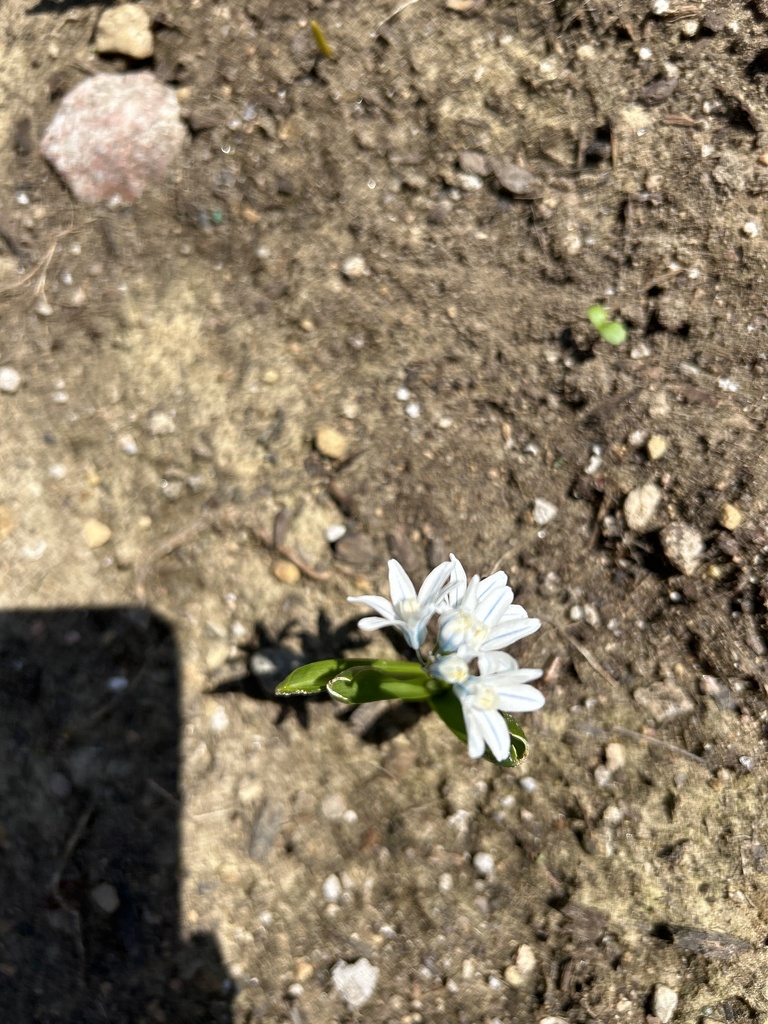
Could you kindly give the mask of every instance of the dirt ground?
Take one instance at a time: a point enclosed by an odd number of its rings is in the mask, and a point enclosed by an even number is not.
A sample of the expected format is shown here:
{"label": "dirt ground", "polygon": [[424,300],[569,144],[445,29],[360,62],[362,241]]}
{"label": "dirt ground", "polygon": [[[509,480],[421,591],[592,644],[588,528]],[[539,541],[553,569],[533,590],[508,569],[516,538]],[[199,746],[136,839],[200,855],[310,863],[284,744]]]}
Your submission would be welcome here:
{"label": "dirt ground", "polygon": [[[0,1019],[15,1022],[443,1022],[768,1021],[767,665],[768,621],[768,216],[768,4],[763,0],[411,0],[141,0],[153,19],[154,57],[141,63],[93,53],[101,5],[4,0],[0,14],[0,365],[19,372],[19,390],[0,394]],[[472,572],[504,568],[520,600],[545,626],[515,652],[524,666],[544,666],[545,709],[525,719],[531,757],[515,771],[474,762],[437,719],[410,708],[368,722],[320,700],[280,704],[269,688],[297,660],[350,651],[359,643],[345,595],[385,591],[387,556],[419,576],[453,550]],[[177,91],[190,136],[168,180],[122,210],[77,204],[37,145],[65,93],[90,74],[148,68]],[[380,972],[364,1009],[349,1009],[335,988],[333,966],[367,958]],[[629,327],[626,344],[612,348],[589,326],[585,310],[597,301]],[[320,55],[308,21],[319,22],[335,58]],[[383,656],[393,648],[378,634],[367,650]],[[338,431],[331,458],[321,428]]]}

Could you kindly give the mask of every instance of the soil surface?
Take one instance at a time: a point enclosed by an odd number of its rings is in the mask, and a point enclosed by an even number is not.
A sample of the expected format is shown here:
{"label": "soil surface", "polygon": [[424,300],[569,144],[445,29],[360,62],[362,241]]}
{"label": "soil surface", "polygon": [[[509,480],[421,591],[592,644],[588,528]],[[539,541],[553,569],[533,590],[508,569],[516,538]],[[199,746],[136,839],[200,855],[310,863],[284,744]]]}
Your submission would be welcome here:
{"label": "soil surface", "polygon": [[[768,4],[763,0],[410,0],[232,0],[141,0],[152,21],[154,55],[143,61],[94,53],[99,3],[4,0],[0,17],[0,481],[0,1018],[13,1022],[449,1022],[768,1021],[767,645],[768,641],[768,216]],[[515,771],[473,761],[437,718],[410,707],[349,716],[324,699],[279,703],[272,686],[293,664],[360,646],[346,595],[384,591],[390,555],[419,578],[453,550],[471,571],[506,570],[520,602],[545,625],[515,652],[523,665],[544,667],[545,709],[524,719],[531,756]],[[64,95],[88,75],[148,70],[176,91],[189,135],[165,182],[123,207],[80,205],[40,154],[39,144]],[[379,975],[362,1011],[344,1002],[333,967],[368,959]],[[629,328],[625,344],[609,346],[586,320],[594,302]],[[334,56],[322,56],[309,22],[315,18]],[[378,633],[366,650],[385,656],[393,647]]]}

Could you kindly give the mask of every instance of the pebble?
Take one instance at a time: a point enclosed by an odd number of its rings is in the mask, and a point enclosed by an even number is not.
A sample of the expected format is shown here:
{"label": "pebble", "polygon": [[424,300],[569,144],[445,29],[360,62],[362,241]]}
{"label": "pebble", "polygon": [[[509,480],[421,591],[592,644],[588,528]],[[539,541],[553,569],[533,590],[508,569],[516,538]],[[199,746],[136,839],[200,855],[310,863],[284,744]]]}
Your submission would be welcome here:
{"label": "pebble", "polygon": [[223,667],[227,662],[229,655],[229,644],[223,641],[215,641],[208,647],[205,657],[205,663],[207,671],[215,671]]}
{"label": "pebble", "polygon": [[337,524],[330,524],[324,531],[324,536],[327,543],[333,545],[344,537],[347,532],[347,526],[344,524]]}
{"label": "pebble", "polygon": [[532,947],[526,944],[521,944],[518,949],[515,963],[507,967],[504,973],[504,979],[510,987],[517,988],[521,987],[524,983],[526,979],[532,972],[536,965],[536,958]]}
{"label": "pebble", "polygon": [[117,442],[119,449],[124,453],[130,456],[135,456],[138,452],[138,446],[134,438],[131,434],[123,434],[118,437]]}
{"label": "pebble", "polygon": [[19,390],[21,383],[21,377],[19,373],[10,366],[0,367],[0,392],[8,394],[14,394]]}
{"label": "pebble", "polygon": [[336,460],[341,461],[347,457],[349,450],[349,442],[347,437],[334,427],[322,426],[316,432],[314,438],[314,445],[318,452],[326,457]]}
{"label": "pebble", "polygon": [[524,776],[519,779],[519,786],[527,793],[532,794],[538,789],[538,783],[536,779],[530,776]]}
{"label": "pebble", "polygon": [[647,450],[649,458],[654,461],[661,459],[666,454],[668,447],[668,443],[665,437],[654,434],[647,440]]}
{"label": "pebble", "polygon": [[614,772],[624,767],[626,763],[626,755],[624,747],[620,743],[614,742],[606,744],[605,751],[605,764],[610,772]]}
{"label": "pebble", "polygon": [[664,553],[671,565],[685,576],[693,575],[698,567],[705,550],[704,542],[700,533],[693,527],[686,523],[676,522],[668,525],[661,531],[660,538]]}
{"label": "pebble", "polygon": [[321,810],[324,817],[330,820],[338,820],[342,819],[347,809],[347,806],[343,796],[337,793],[329,793],[322,798],[321,805]]}
{"label": "pebble", "polygon": [[137,3],[125,3],[104,12],[99,20],[96,34],[95,47],[97,53],[116,53],[138,60],[145,60],[152,56],[154,48],[150,15]]}
{"label": "pebble", "polygon": [[324,881],[322,887],[323,896],[326,902],[335,903],[339,902],[343,893],[343,889],[342,884],[339,878],[336,874],[330,874]]}
{"label": "pebble", "polygon": [[301,573],[296,565],[286,559],[278,559],[275,563],[272,569],[272,573],[277,580],[288,585],[294,585],[300,581]]}
{"label": "pebble", "polygon": [[495,862],[493,857],[490,853],[484,852],[479,852],[474,855],[472,863],[475,870],[479,877],[490,879],[493,875],[495,868]]}
{"label": "pebble", "polygon": [[558,512],[557,506],[543,498],[536,498],[533,503],[533,507],[532,511],[534,522],[541,527],[548,525],[556,516]]}
{"label": "pebble", "polygon": [[726,530],[733,531],[739,528],[742,521],[742,513],[735,505],[728,503],[722,507],[720,518],[720,523]]}
{"label": "pebble", "polygon": [[117,891],[113,885],[106,883],[100,883],[91,890],[90,895],[91,899],[95,906],[107,914],[112,914],[117,910],[120,905],[120,901]]}
{"label": "pebble", "polygon": [[365,260],[360,254],[349,257],[345,260],[341,266],[342,273],[346,278],[351,280],[358,279],[368,276],[370,272]]}
{"label": "pebble", "polygon": [[638,705],[649,713],[658,726],[681,716],[693,712],[695,708],[692,700],[676,683],[660,681],[634,691],[633,698]]}
{"label": "pebble", "polygon": [[89,518],[84,523],[82,529],[82,536],[88,548],[92,550],[103,546],[110,540],[112,533],[110,527],[94,518]]}
{"label": "pebble", "polygon": [[160,410],[154,410],[148,418],[147,429],[152,436],[166,436],[175,433],[176,429],[175,419],[173,414]]}
{"label": "pebble", "polygon": [[624,503],[624,515],[627,525],[632,532],[643,533],[648,532],[654,522],[663,497],[663,492],[655,483],[649,482],[633,489],[627,496]]}
{"label": "pebble", "polygon": [[678,996],[676,992],[668,986],[658,983],[655,987],[652,1000],[652,1011],[654,1016],[663,1024],[669,1024],[676,1010],[678,1002]]}
{"label": "pebble", "polygon": [[371,964],[368,959],[364,957],[352,963],[338,961],[332,969],[331,975],[334,988],[350,1009],[358,1009],[370,1000],[376,988],[379,974],[379,969]]}
{"label": "pebble", "polygon": [[149,71],[126,74],[97,74],[82,81],[64,97],[57,113],[45,132],[40,146],[42,154],[54,167],[80,202],[93,204],[111,202],[129,204],[137,201],[150,184],[162,182],[169,167],[179,154],[187,135],[175,94],[172,89],[157,80]]}

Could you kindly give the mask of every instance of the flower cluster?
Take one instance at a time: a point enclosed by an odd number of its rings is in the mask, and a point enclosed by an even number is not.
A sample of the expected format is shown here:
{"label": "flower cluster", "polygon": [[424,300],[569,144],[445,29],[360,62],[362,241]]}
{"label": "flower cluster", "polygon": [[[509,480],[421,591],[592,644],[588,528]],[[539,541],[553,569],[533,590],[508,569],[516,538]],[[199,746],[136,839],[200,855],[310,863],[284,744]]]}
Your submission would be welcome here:
{"label": "flower cluster", "polygon": [[[518,640],[535,632],[540,626],[540,620],[530,617],[522,607],[513,603],[514,596],[502,571],[482,579],[475,575],[469,580],[459,560],[454,555],[431,571],[418,591],[400,564],[394,559],[388,561],[390,600],[372,595],[348,598],[351,602],[369,605],[377,614],[361,618],[358,626],[365,631],[389,627],[398,630],[416,653],[425,673],[453,690],[460,703],[467,735],[469,755],[476,758],[483,755],[487,746],[497,761],[502,762],[510,756],[511,736],[502,712],[535,711],[545,703],[542,694],[529,684],[541,676],[541,671],[519,668],[515,659],[504,650]],[[437,620],[436,638],[430,653],[423,654],[429,624],[435,616]]]}

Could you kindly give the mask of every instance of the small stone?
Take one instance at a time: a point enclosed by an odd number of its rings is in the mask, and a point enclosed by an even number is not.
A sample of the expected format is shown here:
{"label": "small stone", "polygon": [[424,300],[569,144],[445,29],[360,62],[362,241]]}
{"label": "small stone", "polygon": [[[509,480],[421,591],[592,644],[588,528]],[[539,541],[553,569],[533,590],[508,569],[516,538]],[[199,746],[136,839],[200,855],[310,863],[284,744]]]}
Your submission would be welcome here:
{"label": "small stone", "polygon": [[542,527],[548,525],[556,516],[558,512],[557,506],[543,498],[536,498],[533,504],[532,515],[536,525]]}
{"label": "small stone", "polygon": [[620,743],[614,742],[606,744],[605,753],[605,764],[610,772],[614,772],[624,767],[626,763],[626,755],[624,747]]}
{"label": "small stone", "polygon": [[21,383],[21,376],[16,370],[8,366],[0,367],[0,392],[8,394],[15,394],[19,390]]}
{"label": "small stone", "polygon": [[82,536],[88,548],[93,550],[103,546],[110,540],[112,533],[110,527],[94,518],[90,518],[83,523],[82,532]]}
{"label": "small stone", "polygon": [[490,853],[484,852],[478,852],[473,858],[473,866],[479,877],[489,879],[492,877],[495,869],[495,862],[493,857]]}
{"label": "small stone", "polygon": [[97,53],[116,53],[138,60],[145,60],[152,56],[154,47],[150,15],[137,3],[125,3],[104,12],[99,20],[96,34],[95,47]]}
{"label": "small stone", "polygon": [[676,1010],[678,1002],[678,995],[674,990],[663,984],[657,984],[655,987],[652,1000],[652,1010],[655,1017],[663,1024],[669,1024]]}
{"label": "small stone", "polygon": [[155,410],[150,414],[147,425],[147,429],[152,436],[166,436],[175,433],[176,427],[174,415],[161,410]]}
{"label": "small stone", "polygon": [[660,681],[634,691],[633,698],[640,707],[647,711],[658,725],[666,723],[684,715],[693,712],[695,708],[693,701],[676,683]]}
{"label": "small stone", "polygon": [[91,890],[90,895],[91,899],[95,906],[107,914],[111,915],[120,907],[120,900],[116,889],[113,885],[106,883],[100,883]]}
{"label": "small stone", "polygon": [[364,258],[358,254],[347,258],[343,263],[341,268],[343,276],[350,280],[360,279],[369,275],[370,271]]}
{"label": "small stone", "polygon": [[273,566],[272,571],[275,578],[281,582],[288,585],[294,585],[299,582],[301,576],[301,572],[295,564],[286,559],[278,559]]}
{"label": "small stone", "polygon": [[166,176],[170,165],[179,155],[187,134],[173,90],[156,79],[149,71],[126,74],[97,74],[82,81],[65,96],[40,145],[43,156],[50,161],[79,201],[92,204],[111,202],[132,203],[137,201],[150,184],[161,182]]}
{"label": "small stone", "polygon": [[138,453],[138,446],[134,438],[131,434],[121,434],[117,439],[117,443],[120,450],[127,455],[134,456]]}
{"label": "small stone", "polygon": [[733,531],[739,528],[742,521],[742,513],[735,505],[728,503],[722,507],[720,518],[720,523],[726,530]]}
{"label": "small stone", "polygon": [[375,544],[367,534],[348,530],[334,545],[334,555],[342,561],[352,566],[365,567],[370,566],[377,558],[377,552]]}
{"label": "small stone", "polygon": [[300,960],[296,963],[295,972],[295,976],[298,983],[304,983],[310,979],[314,974],[315,970],[312,964],[306,960]]}
{"label": "small stone", "polygon": [[648,439],[647,446],[647,450],[649,458],[654,461],[661,459],[667,453],[668,443],[665,437],[654,434]]}
{"label": "small stone", "polygon": [[338,903],[343,893],[342,883],[337,875],[331,873],[324,881],[322,887],[323,898],[330,903]]}
{"label": "small stone", "polygon": [[745,236],[749,238],[756,238],[759,234],[759,225],[754,221],[746,221],[742,227],[742,231]]}
{"label": "small stone", "polygon": [[376,988],[379,974],[379,968],[375,967],[364,957],[353,963],[337,962],[331,972],[332,981],[335,989],[350,1009],[358,1009],[370,1000]]}
{"label": "small stone", "polygon": [[349,450],[349,442],[347,437],[334,427],[324,426],[317,430],[314,437],[314,446],[320,454],[335,460],[342,461],[347,457]]}
{"label": "small stone", "polygon": [[208,647],[205,657],[205,663],[207,671],[215,671],[223,667],[227,662],[229,655],[229,645],[223,641],[215,641]]}
{"label": "small stone", "polygon": [[704,542],[700,533],[693,527],[685,523],[676,522],[669,525],[662,530],[660,536],[662,546],[665,555],[672,566],[684,575],[688,576],[693,575],[698,567],[705,550]]}
{"label": "small stone", "polygon": [[632,490],[627,496],[624,503],[624,515],[627,526],[634,532],[646,534],[653,524],[663,497],[663,492],[655,483],[649,482]]}
{"label": "small stone", "polygon": [[536,956],[531,946],[526,944],[521,944],[518,948],[516,957],[515,966],[520,975],[524,977],[532,973],[536,965]]}
{"label": "small stone", "polygon": [[537,177],[525,169],[507,161],[498,159],[490,159],[492,169],[501,188],[516,196],[527,198],[535,196],[540,188],[540,183]]}

